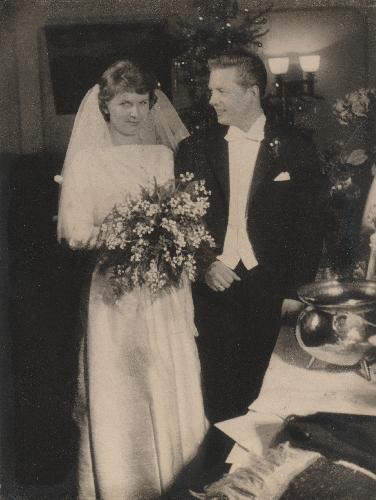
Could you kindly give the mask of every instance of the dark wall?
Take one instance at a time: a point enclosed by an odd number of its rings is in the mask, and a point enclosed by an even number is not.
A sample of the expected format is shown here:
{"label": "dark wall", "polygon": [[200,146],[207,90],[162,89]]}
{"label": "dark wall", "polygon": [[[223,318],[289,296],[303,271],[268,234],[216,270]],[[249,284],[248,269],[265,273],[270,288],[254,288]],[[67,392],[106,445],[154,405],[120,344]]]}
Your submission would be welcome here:
{"label": "dark wall", "polygon": [[15,402],[15,456],[17,479],[23,482],[52,482],[61,480],[68,473],[75,459],[76,434],[71,415],[76,376],[79,338],[79,318],[81,295],[86,256],[74,253],[56,242],[56,222],[53,218],[57,211],[58,187],[53,181],[54,167],[51,163],[51,159],[43,155],[14,156],[8,178],[9,199],[8,220],[9,276],[9,327],[12,341]]}
{"label": "dark wall", "polygon": [[13,454],[14,446],[13,423],[14,419],[13,408],[13,382],[12,349],[8,317],[9,289],[8,272],[8,254],[7,231],[8,210],[9,198],[9,169],[13,162],[13,155],[0,155],[0,272],[0,498],[3,490],[2,487],[6,487],[7,481],[13,474]]}

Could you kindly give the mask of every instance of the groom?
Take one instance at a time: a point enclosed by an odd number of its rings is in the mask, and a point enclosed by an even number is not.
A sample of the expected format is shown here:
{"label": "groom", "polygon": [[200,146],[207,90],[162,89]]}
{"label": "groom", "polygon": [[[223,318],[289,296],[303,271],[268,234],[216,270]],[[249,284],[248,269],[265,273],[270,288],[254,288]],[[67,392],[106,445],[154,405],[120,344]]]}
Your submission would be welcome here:
{"label": "groom", "polygon": [[196,325],[199,331],[198,346],[201,361],[205,402],[208,419],[213,423],[246,413],[249,405],[258,395],[279,330],[280,312],[283,299],[296,297],[296,287],[314,279],[322,248],[321,220],[317,205],[321,181],[315,148],[309,139],[293,128],[274,128],[264,114],[260,103],[265,91],[267,77],[263,61],[256,55],[241,51],[232,51],[209,60],[211,104],[216,111],[219,125],[205,135],[192,136],[180,144],[176,161],[176,175],[189,171],[206,180],[206,186],[211,191],[210,206],[206,218],[207,225],[217,244],[216,253],[201,280],[193,286]]}

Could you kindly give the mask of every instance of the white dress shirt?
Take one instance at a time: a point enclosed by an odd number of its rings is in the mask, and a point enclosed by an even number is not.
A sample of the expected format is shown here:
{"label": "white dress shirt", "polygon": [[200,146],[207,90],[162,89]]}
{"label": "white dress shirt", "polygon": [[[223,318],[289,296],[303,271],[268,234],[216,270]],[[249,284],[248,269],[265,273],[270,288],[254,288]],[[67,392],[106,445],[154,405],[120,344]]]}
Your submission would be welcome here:
{"label": "white dress shirt", "polygon": [[247,133],[238,128],[231,125],[225,138],[228,142],[229,150],[229,168],[230,190],[229,214],[228,222],[224,244],[223,253],[217,258],[233,270],[241,260],[247,269],[255,267],[258,263],[248,236],[247,229],[247,210],[248,198],[257,156],[259,151],[260,143],[264,138],[265,115],[261,114],[260,116],[251,127]]}

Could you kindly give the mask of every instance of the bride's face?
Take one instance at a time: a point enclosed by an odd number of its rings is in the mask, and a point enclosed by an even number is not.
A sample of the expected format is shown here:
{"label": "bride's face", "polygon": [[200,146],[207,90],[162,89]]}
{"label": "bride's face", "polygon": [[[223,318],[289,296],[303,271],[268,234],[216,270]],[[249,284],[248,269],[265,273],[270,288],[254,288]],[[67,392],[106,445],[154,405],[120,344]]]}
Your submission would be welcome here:
{"label": "bride's face", "polygon": [[107,104],[110,117],[110,129],[118,135],[125,136],[137,136],[141,125],[149,113],[149,94],[140,94],[133,92],[127,92],[125,91],[114,96]]}

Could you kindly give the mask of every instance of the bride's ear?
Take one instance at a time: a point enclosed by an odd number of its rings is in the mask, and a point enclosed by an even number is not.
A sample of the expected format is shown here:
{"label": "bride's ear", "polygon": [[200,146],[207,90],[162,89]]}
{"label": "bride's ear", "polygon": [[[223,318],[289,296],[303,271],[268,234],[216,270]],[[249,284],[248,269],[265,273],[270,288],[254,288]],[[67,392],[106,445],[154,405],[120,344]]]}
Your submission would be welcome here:
{"label": "bride's ear", "polygon": [[154,90],[150,93],[149,102],[149,109],[150,109],[155,105],[158,100],[158,98]]}
{"label": "bride's ear", "polygon": [[105,121],[108,122],[110,121],[110,113],[108,109],[107,103],[103,100],[99,100],[99,109]]}

